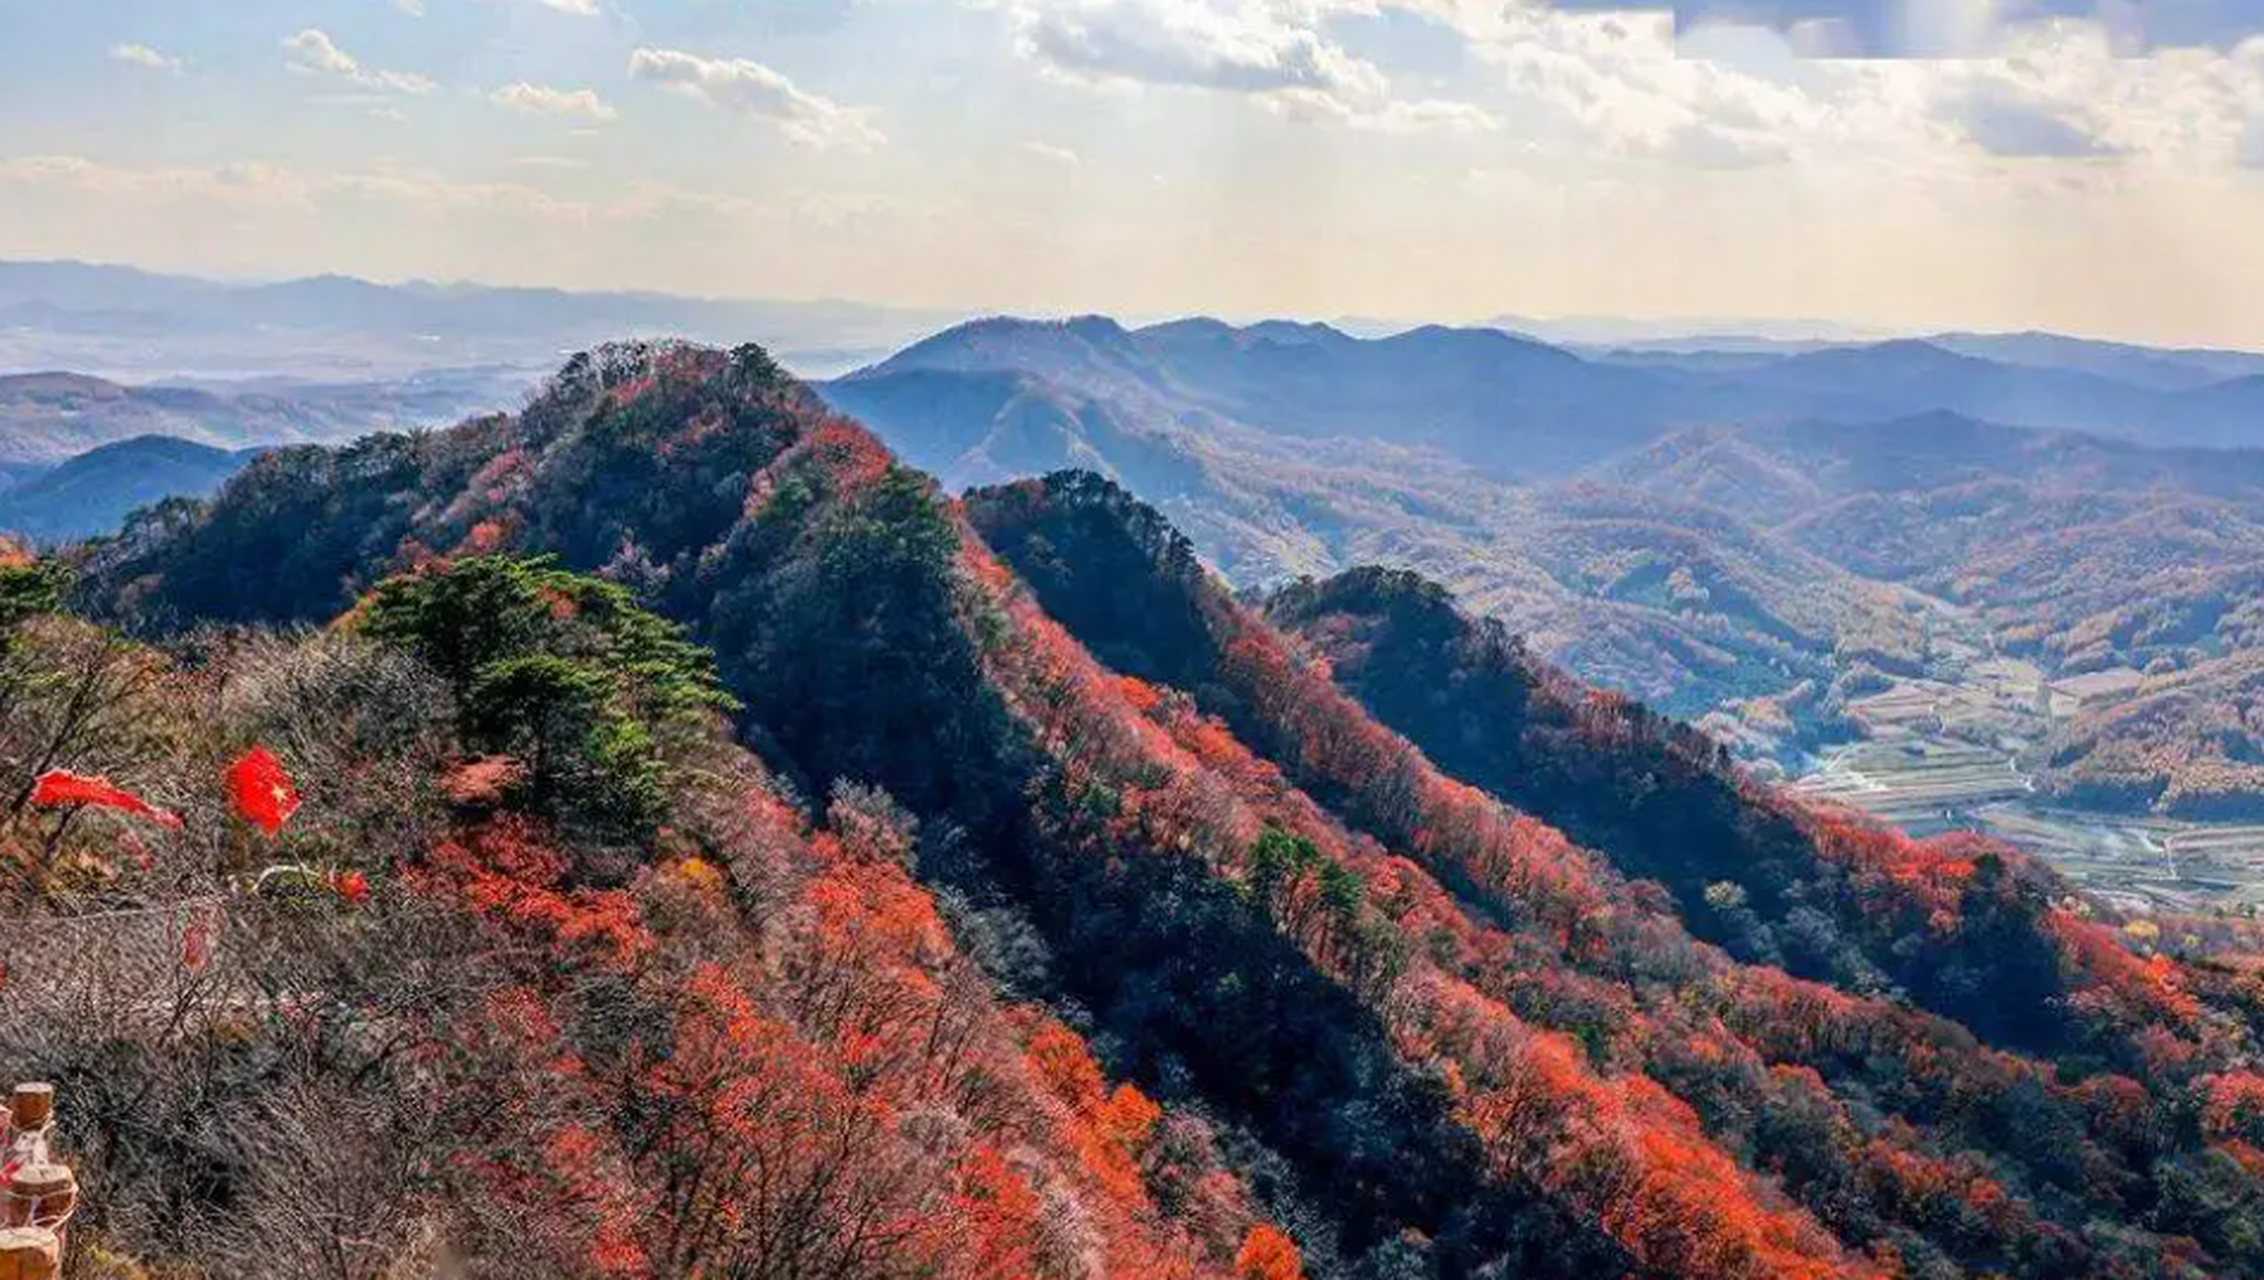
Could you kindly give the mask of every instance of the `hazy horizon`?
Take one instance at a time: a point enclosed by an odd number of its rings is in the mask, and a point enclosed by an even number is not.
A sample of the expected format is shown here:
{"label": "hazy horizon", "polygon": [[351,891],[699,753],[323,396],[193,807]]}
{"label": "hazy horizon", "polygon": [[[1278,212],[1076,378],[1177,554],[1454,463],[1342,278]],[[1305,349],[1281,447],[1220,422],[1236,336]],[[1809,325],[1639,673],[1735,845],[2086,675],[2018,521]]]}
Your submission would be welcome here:
{"label": "hazy horizon", "polygon": [[1138,314],[1827,318],[1887,330],[2049,330],[2173,344],[2264,345],[2264,17],[2249,0],[1999,4],[1992,0],[1847,0],[1668,10],[1443,0],[307,0],[254,7],[1,0],[0,257],[126,260],[157,270],[221,276],[339,274],[725,296],[858,298],[898,307]]}
{"label": "hazy horizon", "polygon": [[[2163,344],[2111,334],[2042,329],[1979,329],[1943,323],[1894,326],[1861,325],[1826,316],[1731,316],[1696,314],[1515,313],[1507,310],[1478,315],[1386,315],[1195,311],[1126,312],[1098,308],[1016,309],[971,303],[949,306],[910,306],[861,297],[838,295],[788,296],[500,283],[476,278],[374,277],[339,271],[267,276],[170,271],[130,261],[69,258],[27,259],[0,257],[0,267],[78,267],[125,271],[236,288],[255,288],[336,279],[394,289],[551,291],[579,297],[640,295],[689,304],[861,308],[928,320],[938,329],[986,318],[1051,320],[1098,314],[1132,329],[1190,319],[1214,319],[1238,326],[1274,321],[1325,324],[1359,338],[1388,336],[1421,327],[1495,328],[1518,333],[1520,322],[1536,328],[1526,335],[1561,346],[1602,346],[1696,340],[1751,340],[1769,343],[1860,343],[1960,335],[2011,337],[2029,334],[2166,349],[2197,344]],[[2254,344],[2220,344],[2233,351],[2264,351],[2264,340]]]}

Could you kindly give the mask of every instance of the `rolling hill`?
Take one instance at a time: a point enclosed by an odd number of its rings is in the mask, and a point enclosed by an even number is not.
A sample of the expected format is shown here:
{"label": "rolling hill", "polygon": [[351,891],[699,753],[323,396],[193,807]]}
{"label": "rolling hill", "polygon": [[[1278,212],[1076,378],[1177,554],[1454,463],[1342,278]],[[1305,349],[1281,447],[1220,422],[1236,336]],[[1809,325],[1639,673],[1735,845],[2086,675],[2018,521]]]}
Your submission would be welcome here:
{"label": "rolling hill", "polygon": [[96,447],[0,493],[0,530],[43,542],[79,539],[111,532],[123,525],[130,512],[170,498],[204,498],[249,462],[257,451],[228,451],[166,436],[142,436]]}
{"label": "rolling hill", "polygon": [[2122,702],[2090,703],[2040,733],[2030,753],[2039,784],[2052,798],[2191,818],[2254,813],[2253,741],[2243,719],[2261,632],[2255,600],[2264,580],[2264,452],[2150,448],[2121,440],[1987,424],[1939,413],[1868,429],[1817,423],[1683,434],[1598,469],[1597,478],[1676,498],[1694,497],[1772,527],[1774,533],[1861,576],[1917,588],[1967,611],[1995,651],[2036,661],[2047,673],[2144,672],[2147,683]]}
{"label": "rolling hill", "polygon": [[75,373],[0,374],[0,463],[51,465],[100,446],[144,436],[168,436],[219,449],[238,449],[260,445],[338,441],[371,431],[435,425],[508,403],[518,394],[514,381],[489,371],[433,372],[397,381],[377,383],[311,383],[275,382],[127,385]]}

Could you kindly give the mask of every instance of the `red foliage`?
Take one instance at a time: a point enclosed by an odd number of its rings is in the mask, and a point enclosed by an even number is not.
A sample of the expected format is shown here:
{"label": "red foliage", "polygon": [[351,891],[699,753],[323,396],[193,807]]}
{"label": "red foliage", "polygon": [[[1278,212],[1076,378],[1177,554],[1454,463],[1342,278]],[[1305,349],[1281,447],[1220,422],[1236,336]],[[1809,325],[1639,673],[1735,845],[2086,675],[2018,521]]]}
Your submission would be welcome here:
{"label": "red foliage", "polygon": [[1595,859],[1545,824],[1510,809],[1482,791],[1440,774],[1414,747],[1376,722],[1309,664],[1295,656],[1276,633],[1238,614],[1229,620],[1236,634],[1225,647],[1222,674],[1247,699],[1295,759],[1294,773],[1340,788],[1353,797],[1362,818],[1393,843],[1408,848],[1451,879],[1464,881],[1479,895],[1536,915],[1563,945],[1588,945],[1590,926],[1611,905],[1603,887],[1611,877]]}
{"label": "red foliage", "polygon": [[1293,1242],[1283,1232],[1269,1224],[1260,1223],[1251,1229],[1237,1254],[1235,1265],[1236,1280],[1304,1280],[1301,1257]]}
{"label": "red foliage", "polygon": [[[1009,617],[1016,640],[989,657],[1014,706],[1060,754],[1071,789],[1100,784],[1111,796],[1106,848],[1195,852],[1231,876],[1257,831],[1268,822],[1314,841],[1325,858],[1359,874],[1372,904],[1421,947],[1408,977],[1374,996],[1404,1057],[1441,1068],[1465,1119],[1508,1173],[1531,1178],[1605,1225],[1647,1264],[1708,1274],[1834,1274],[1872,1269],[1731,1159],[1692,1110],[1657,1082],[1725,1095],[1730,1117],[1776,1104],[1795,1085],[1766,1071],[1771,1064],[1812,1063],[1862,1082],[1885,1105],[1939,1123],[1960,1115],[1981,1124],[2013,1098],[2041,1096],[2109,1143],[2152,1122],[2114,1090],[2060,1085],[2047,1066],[1978,1047],[1954,1024],[1886,1001],[1859,998],[1693,947],[1666,903],[1644,895],[1551,828],[1445,776],[1339,695],[1255,622],[1233,645],[1234,691],[1255,708],[1296,778],[1317,778],[1368,828],[1419,857],[1422,867],[1353,836],[1181,694],[1103,673],[977,545],[967,548],[968,578]],[[1804,1103],[1829,1118],[1831,1146],[1803,1155],[1838,1172],[1818,1175],[1818,1212],[1853,1212],[1841,1187],[1860,1188],[1869,1209],[1960,1248],[1983,1230],[2009,1250],[2057,1231],[2011,1197],[1989,1159],[1970,1152],[1935,1153],[1926,1134],[1901,1126],[1867,1139],[1828,1084],[1818,1083]],[[1949,935],[1988,845],[1953,838],[1923,845],[1851,827],[1857,881]],[[1276,902],[1275,922],[1326,969],[1353,981],[1355,952],[1320,928],[1295,886]],[[1602,1071],[1526,1018],[1605,1037],[1619,1061],[1658,1076]],[[2115,988],[2175,1006],[2175,973],[2160,965],[2119,975]],[[1629,987],[1626,974],[1653,971],[1663,956],[1676,975],[1671,994]],[[1499,1123],[1511,1088],[1529,1091],[1531,1124]],[[2089,1145],[2074,1154],[2112,1186],[2111,1155]],[[1492,906],[1511,927],[1478,924],[1456,895]],[[1603,1115],[1610,1123],[1549,1130],[1549,1117]],[[1531,1065],[1556,1042],[1561,1073]],[[2096,974],[2124,967],[2101,957],[2080,966]]]}
{"label": "red foliage", "polygon": [[1080,1161],[1110,1196],[1122,1203],[1144,1209],[1148,1198],[1137,1162],[1162,1112],[1134,1086],[1125,1083],[1109,1091],[1104,1077],[1081,1038],[1054,1019],[1025,1012],[1024,1023],[1030,1029],[1026,1052],[1030,1063],[1049,1089],[1072,1109],[1077,1121],[1070,1135]]}
{"label": "red foliage", "polygon": [[960,1163],[948,1218],[961,1225],[967,1238],[961,1257],[968,1280],[1018,1280],[1038,1273],[1037,1250],[1034,1245],[1040,1234],[1042,1203],[1025,1176],[1016,1171],[992,1146],[977,1146]]}
{"label": "red foliage", "polygon": [[2131,1031],[2139,1025],[2180,1034],[2196,1028],[2201,1018],[2201,1004],[2187,988],[2184,966],[2164,954],[2143,958],[2130,951],[2116,932],[2066,912],[2054,912],[2047,920],[2048,933],[2059,945],[2064,963],[2083,979],[2069,1001],[2074,1007],[2092,1016],[2098,1024]]}
{"label": "red foliage", "polygon": [[2207,1076],[2199,1082],[2202,1105],[2201,1118],[2205,1132],[2216,1138],[2243,1138],[2252,1143],[2264,1142],[2264,1076],[2246,1070]]}
{"label": "red foliage", "polygon": [[495,554],[506,546],[510,538],[513,518],[508,516],[482,520],[474,525],[454,550],[453,556],[474,557]]}
{"label": "red foliage", "polygon": [[452,895],[478,914],[505,927],[539,937],[568,953],[585,949],[605,965],[619,969],[631,968],[654,945],[632,898],[622,891],[564,887],[567,859],[548,845],[542,829],[532,820],[509,815],[473,829],[432,849],[417,880],[427,890]]}
{"label": "red foliage", "polygon": [[846,418],[829,418],[809,434],[808,447],[824,462],[842,494],[853,494],[878,482],[893,463],[892,455],[868,430]]}
{"label": "red foliage", "polygon": [[[861,1107],[876,1108],[859,1144],[867,1186],[892,1198],[938,1184],[949,1200],[899,1210],[910,1231],[896,1246],[902,1259],[928,1258],[937,1277],[1002,1280],[1059,1270],[1066,1249],[1099,1262],[1106,1274],[1136,1277],[1218,1274],[1195,1264],[1207,1247],[1159,1218],[1139,1163],[1162,1114],[1137,1088],[1110,1084],[1078,1035],[1038,1010],[1000,1008],[983,995],[981,981],[957,955],[931,897],[904,871],[901,833],[852,806],[834,806],[834,831],[807,832],[798,814],[760,791],[745,808],[749,846],[794,869],[791,887],[779,886],[781,930],[774,977],[760,983],[712,969],[700,997],[712,1007],[727,1003],[712,983],[734,982],[747,1011],[773,1019],[773,1028],[808,1046],[810,1066],[823,1071]],[[1205,1199],[1206,1213],[1225,1205],[1235,1233],[1252,1219],[1245,1193],[1223,1173],[1226,1184]],[[936,1113],[973,1097],[985,1100],[966,1114],[980,1122],[962,1141],[932,1123]],[[917,1125],[923,1154],[902,1145],[908,1127]]]}
{"label": "red foliage", "polygon": [[493,805],[500,802],[509,789],[519,784],[526,776],[526,765],[512,757],[497,755],[466,760],[449,771],[441,780],[442,792],[455,804],[467,806]]}

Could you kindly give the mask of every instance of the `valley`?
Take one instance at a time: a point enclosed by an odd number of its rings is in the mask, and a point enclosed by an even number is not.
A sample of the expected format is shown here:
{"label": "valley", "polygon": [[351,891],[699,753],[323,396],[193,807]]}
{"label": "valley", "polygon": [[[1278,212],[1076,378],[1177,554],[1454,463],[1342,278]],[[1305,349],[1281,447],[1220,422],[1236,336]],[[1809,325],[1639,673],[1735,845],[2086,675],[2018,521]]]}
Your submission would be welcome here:
{"label": "valley", "polygon": [[2127,667],[2050,680],[2034,662],[1994,654],[1994,640],[1964,611],[1935,600],[1928,676],[1893,679],[1887,687],[1847,702],[1843,718],[1855,736],[1801,758],[1805,770],[1790,783],[1797,794],[1853,807],[1920,837],[1961,829],[1985,832],[2046,860],[2069,881],[2127,911],[2251,911],[2264,906],[2264,825],[2106,812],[2069,806],[2038,792],[2034,755],[2082,707],[2133,689],[2143,677]]}
{"label": "valley", "polygon": [[2200,822],[2089,811],[2044,803],[2033,795],[2033,782],[2011,752],[1914,734],[1867,740],[1826,749],[1816,769],[1793,782],[1796,793],[1852,806],[1920,837],[1951,830],[1980,830],[2044,859],[2075,885],[2126,910],[2227,911],[2246,913],[2264,907],[2264,825]]}

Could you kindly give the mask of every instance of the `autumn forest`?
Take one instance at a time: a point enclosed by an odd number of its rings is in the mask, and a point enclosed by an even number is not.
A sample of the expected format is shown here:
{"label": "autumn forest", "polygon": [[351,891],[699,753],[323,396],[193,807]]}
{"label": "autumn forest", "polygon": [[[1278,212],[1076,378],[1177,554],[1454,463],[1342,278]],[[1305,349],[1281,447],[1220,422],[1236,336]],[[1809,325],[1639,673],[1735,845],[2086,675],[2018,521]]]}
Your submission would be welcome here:
{"label": "autumn forest", "polygon": [[574,357],[521,409],[441,430],[266,452],[209,499],[144,508],[116,536],[0,558],[0,1065],[56,1086],[56,1140],[78,1175],[65,1274],[114,1280],[647,1277],[651,1280],[1508,1280],[1512,1277],[2203,1277],[2264,1275],[2264,940],[2233,918],[2121,917],[2016,850],[1967,834],[1922,841],[1748,774],[1710,737],[1565,673],[1416,573],[1373,568],[1237,595],[1163,516],[1112,481],[1078,470],[951,495],[785,374],[761,348],[610,345]]}

